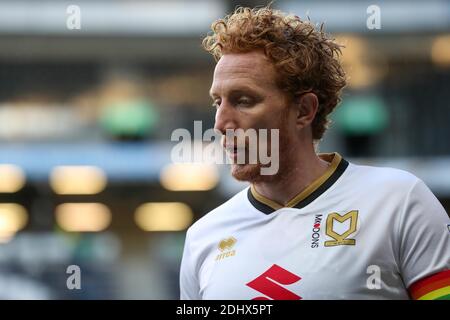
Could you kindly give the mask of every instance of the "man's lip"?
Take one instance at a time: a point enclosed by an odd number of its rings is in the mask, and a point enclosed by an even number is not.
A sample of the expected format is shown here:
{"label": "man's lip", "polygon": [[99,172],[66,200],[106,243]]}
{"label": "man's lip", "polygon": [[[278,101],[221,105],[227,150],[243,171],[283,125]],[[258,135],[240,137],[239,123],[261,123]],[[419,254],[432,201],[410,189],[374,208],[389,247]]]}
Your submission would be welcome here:
{"label": "man's lip", "polygon": [[224,146],[224,149],[229,152],[232,152],[243,151],[247,148],[243,147],[239,147],[231,145],[227,146]]}

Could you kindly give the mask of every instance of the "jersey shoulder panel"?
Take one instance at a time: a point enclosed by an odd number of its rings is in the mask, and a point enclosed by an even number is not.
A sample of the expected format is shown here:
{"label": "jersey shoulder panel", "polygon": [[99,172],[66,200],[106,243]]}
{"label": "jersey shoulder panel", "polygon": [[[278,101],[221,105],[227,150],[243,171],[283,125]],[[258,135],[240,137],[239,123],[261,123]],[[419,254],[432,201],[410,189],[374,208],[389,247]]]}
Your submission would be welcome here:
{"label": "jersey shoulder panel", "polygon": [[227,221],[237,219],[241,216],[243,211],[248,212],[250,207],[248,202],[247,195],[248,187],[243,190],[239,192],[231,198],[224,203],[212,210],[196,221],[188,230],[191,237],[195,237],[200,236],[205,232],[208,234],[217,227],[222,226]]}
{"label": "jersey shoulder panel", "polygon": [[421,180],[413,174],[407,171],[399,169],[388,167],[382,167],[363,165],[359,165],[351,163],[349,172],[348,173],[350,177],[354,179],[365,180],[370,184],[381,183],[387,183],[386,187],[392,188],[399,187],[411,187]]}

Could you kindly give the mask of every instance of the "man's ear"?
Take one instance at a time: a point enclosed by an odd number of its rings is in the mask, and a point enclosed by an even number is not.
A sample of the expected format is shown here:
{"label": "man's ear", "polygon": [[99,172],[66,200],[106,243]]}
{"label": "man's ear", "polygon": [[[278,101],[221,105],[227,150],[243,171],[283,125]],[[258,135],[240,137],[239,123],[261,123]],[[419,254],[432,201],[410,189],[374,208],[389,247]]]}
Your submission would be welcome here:
{"label": "man's ear", "polygon": [[319,104],[317,96],[313,92],[309,92],[298,96],[294,98],[294,103],[296,110],[297,120],[296,118],[297,125],[303,128],[311,124],[313,121],[317,112]]}

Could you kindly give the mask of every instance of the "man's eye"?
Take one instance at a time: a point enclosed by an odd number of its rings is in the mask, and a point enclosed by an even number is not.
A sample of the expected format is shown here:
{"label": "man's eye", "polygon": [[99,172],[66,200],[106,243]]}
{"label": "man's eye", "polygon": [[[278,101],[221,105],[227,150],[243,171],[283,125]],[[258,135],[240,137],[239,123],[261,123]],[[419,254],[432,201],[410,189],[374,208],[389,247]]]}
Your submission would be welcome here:
{"label": "man's eye", "polygon": [[240,106],[247,106],[251,104],[251,100],[248,98],[240,98],[239,100],[238,98],[237,104]]}
{"label": "man's eye", "polygon": [[220,105],[221,102],[218,100],[214,100],[212,104],[212,107],[217,109]]}

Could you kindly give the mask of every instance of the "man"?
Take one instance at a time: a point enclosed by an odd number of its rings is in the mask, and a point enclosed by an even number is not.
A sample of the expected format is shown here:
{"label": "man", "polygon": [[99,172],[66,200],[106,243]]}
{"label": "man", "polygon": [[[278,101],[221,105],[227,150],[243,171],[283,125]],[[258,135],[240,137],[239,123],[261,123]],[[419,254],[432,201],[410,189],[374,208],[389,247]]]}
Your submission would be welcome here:
{"label": "man", "polygon": [[[233,163],[231,173],[238,180],[250,182],[251,186],[200,219],[187,232],[180,277],[181,299],[435,299],[450,298],[450,220],[443,207],[421,180],[409,173],[396,169],[361,166],[349,163],[338,154],[316,154],[315,145],[325,132],[328,116],[340,101],[340,93],[345,84],[345,76],[339,61],[340,47],[312,24],[269,8],[255,9],[239,8],[232,15],[213,23],[212,34],[204,39],[204,46],[217,60],[211,91],[216,111],[215,128],[225,136],[227,130],[279,129],[279,171],[272,175],[261,175],[262,163]],[[238,148],[225,138],[223,142],[232,160],[241,152],[248,154],[248,146]],[[276,145],[271,140],[269,150]]]}

